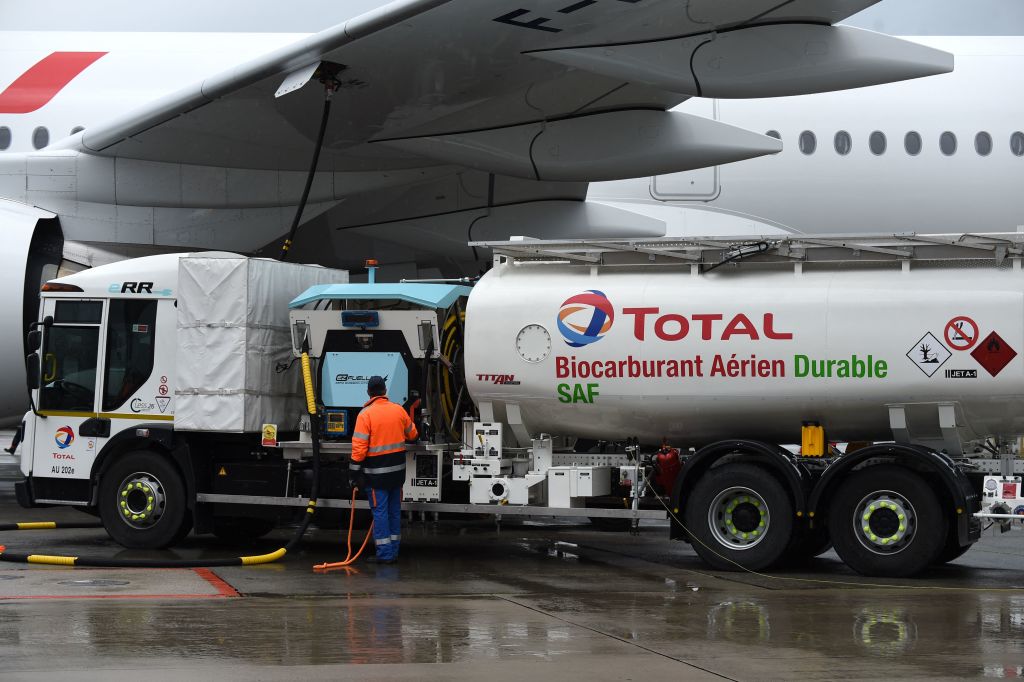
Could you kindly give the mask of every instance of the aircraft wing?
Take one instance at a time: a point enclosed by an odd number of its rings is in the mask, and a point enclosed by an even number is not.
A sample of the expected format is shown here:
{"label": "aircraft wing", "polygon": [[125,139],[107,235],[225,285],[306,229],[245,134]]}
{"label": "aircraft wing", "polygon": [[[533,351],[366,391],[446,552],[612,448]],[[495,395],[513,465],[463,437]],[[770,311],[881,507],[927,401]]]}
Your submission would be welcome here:
{"label": "aircraft wing", "polygon": [[[584,199],[588,182],[671,173],[779,152],[782,144],[772,137],[669,109],[691,96],[761,97],[855,87],[948,71],[952,67],[949,55],[890,37],[834,24],[878,0],[400,0],[205,80],[105,124],[94,126],[56,145],[94,159],[97,170],[113,157],[117,204],[187,208],[294,206],[312,153],[325,96],[321,78],[335,89],[318,176],[309,201],[323,205],[347,199],[346,214],[369,222],[498,203],[503,193],[509,201]],[[465,175],[476,188],[434,210],[430,205],[396,206],[395,199],[418,194],[401,188],[449,183]]]}

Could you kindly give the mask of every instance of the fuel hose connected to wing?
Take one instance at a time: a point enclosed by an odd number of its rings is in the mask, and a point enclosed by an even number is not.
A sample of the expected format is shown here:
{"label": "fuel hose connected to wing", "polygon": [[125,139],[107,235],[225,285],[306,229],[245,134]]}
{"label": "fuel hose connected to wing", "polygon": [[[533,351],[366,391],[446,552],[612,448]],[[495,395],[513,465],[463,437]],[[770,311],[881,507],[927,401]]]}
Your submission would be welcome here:
{"label": "fuel hose connected to wing", "polygon": [[325,82],[325,97],[319,129],[310,166],[305,183],[288,235],[283,243],[279,260],[285,261],[292,245],[306,205],[316,173],[331,109],[331,100],[336,87],[333,82]]}
{"label": "fuel hose connected to wing", "polygon": [[[130,568],[209,568],[265,564],[279,560],[300,543],[311,521],[316,510],[320,472],[320,451],[319,424],[309,356],[307,347],[302,354],[302,375],[310,421],[313,455],[313,475],[308,503],[301,522],[286,546],[266,554],[216,559],[184,560],[140,559],[110,559],[101,557],[48,555],[42,554],[19,554],[7,552],[4,546],[0,544],[0,561],[8,562],[68,566]],[[103,524],[89,523],[30,522],[0,525],[0,530],[21,530],[97,528]]]}

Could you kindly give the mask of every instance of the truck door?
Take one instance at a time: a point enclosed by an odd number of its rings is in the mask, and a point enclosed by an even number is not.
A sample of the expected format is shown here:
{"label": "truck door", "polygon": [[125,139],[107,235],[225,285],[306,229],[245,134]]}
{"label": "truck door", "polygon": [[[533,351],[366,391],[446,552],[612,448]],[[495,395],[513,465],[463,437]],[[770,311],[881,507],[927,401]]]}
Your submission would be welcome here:
{"label": "truck door", "polygon": [[[43,342],[41,384],[37,399],[38,411],[46,419],[36,421],[32,445],[33,492],[37,501],[54,500],[87,504],[91,497],[90,479],[96,458],[111,437],[144,421],[170,420],[167,378],[153,376],[158,302],[154,299],[131,299],[91,300],[49,299],[44,302],[43,315],[53,315],[53,324],[45,330]],[[173,313],[173,302],[165,301],[166,307]]]}
{"label": "truck door", "polygon": [[49,501],[84,504],[89,502],[91,465],[104,441],[102,424],[97,412],[104,301],[48,298],[43,302],[43,316],[52,316],[53,324],[44,330],[41,353],[41,386],[36,395],[37,409],[43,418],[37,419],[30,443],[25,443],[26,450],[31,449],[33,492],[37,502]]}

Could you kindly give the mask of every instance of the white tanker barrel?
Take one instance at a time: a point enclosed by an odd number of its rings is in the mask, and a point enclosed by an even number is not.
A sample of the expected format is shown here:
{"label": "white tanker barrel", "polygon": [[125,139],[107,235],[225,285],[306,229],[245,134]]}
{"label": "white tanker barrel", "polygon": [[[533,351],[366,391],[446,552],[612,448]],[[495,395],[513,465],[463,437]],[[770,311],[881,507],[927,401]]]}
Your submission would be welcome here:
{"label": "white tanker barrel", "polygon": [[525,426],[532,432],[616,439],[637,436],[644,442],[694,446],[722,439],[744,437],[784,443],[798,442],[802,422],[820,422],[833,440],[892,440],[888,405],[905,405],[917,431],[940,436],[936,404],[953,403],[964,436],[1013,436],[1024,432],[1024,274],[1010,267],[946,268],[933,265],[903,272],[896,266],[857,268],[815,265],[798,274],[790,268],[773,270],[747,266],[700,275],[657,267],[592,269],[567,265],[508,262],[497,266],[475,286],[467,307],[465,366],[469,390],[475,401],[519,405]]}

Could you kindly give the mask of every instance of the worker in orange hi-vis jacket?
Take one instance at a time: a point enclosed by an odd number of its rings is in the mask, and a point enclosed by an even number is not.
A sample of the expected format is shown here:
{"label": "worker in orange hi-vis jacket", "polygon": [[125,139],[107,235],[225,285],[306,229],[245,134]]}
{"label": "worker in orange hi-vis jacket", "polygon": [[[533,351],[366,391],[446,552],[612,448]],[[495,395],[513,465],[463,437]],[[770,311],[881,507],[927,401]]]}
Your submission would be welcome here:
{"label": "worker in orange hi-vis jacket", "polygon": [[352,437],[350,476],[355,485],[371,492],[367,495],[372,505],[374,523],[373,532],[376,548],[376,563],[393,563],[398,559],[401,536],[401,490],[405,480],[406,441],[415,440],[418,436],[417,428],[403,407],[387,399],[385,378],[373,375],[368,381],[367,392],[370,397],[357,418]]}

